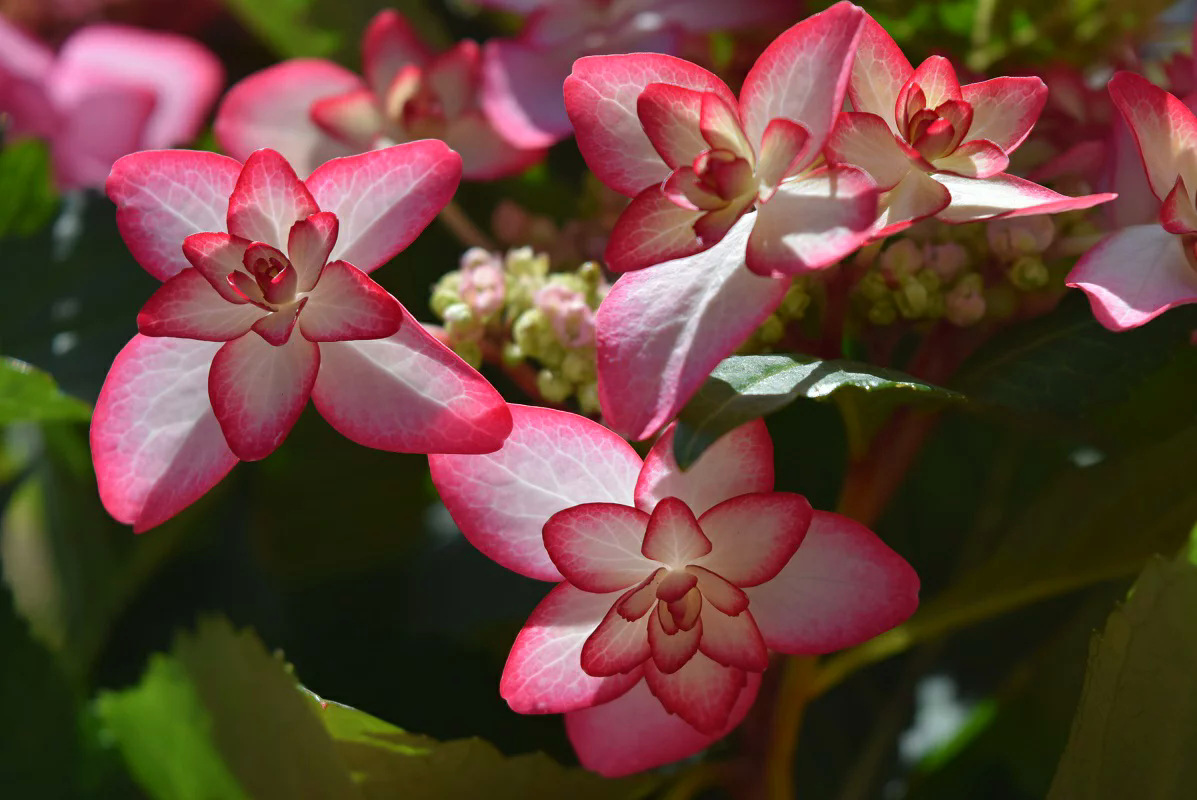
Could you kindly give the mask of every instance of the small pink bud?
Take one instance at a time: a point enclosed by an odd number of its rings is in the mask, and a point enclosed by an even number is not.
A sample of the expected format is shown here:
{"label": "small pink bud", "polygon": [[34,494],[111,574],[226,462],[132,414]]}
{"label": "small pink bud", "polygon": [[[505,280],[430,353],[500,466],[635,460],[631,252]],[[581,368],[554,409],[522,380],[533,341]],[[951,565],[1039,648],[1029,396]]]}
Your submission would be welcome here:
{"label": "small pink bud", "polygon": [[1050,216],[1044,215],[994,220],[987,224],[987,239],[992,252],[1003,260],[1012,260],[1024,255],[1037,255],[1043,253],[1051,244],[1055,235],[1055,226]]}
{"label": "small pink bud", "polygon": [[536,293],[535,302],[538,309],[548,318],[558,340],[562,345],[572,348],[594,346],[594,313],[587,303],[583,293],[563,285],[554,283],[544,287]]}
{"label": "small pink bud", "polygon": [[499,256],[481,248],[471,248],[464,253],[460,261],[460,274],[459,295],[478,318],[485,318],[501,309],[504,303],[506,287],[502,262]]}
{"label": "small pink bud", "polygon": [[912,240],[904,238],[891,243],[880,255],[880,266],[887,278],[895,281],[914,274],[923,266],[923,253],[917,244]]}
{"label": "small pink bud", "polygon": [[960,244],[955,242],[948,242],[940,244],[927,243],[923,248],[924,266],[936,274],[943,283],[949,283],[954,280],[959,273],[969,266],[971,259],[968,250]]}
{"label": "small pink bud", "polygon": [[967,327],[977,323],[985,316],[987,305],[983,292],[983,280],[979,274],[974,273],[964,277],[945,296],[945,316],[952,323],[961,327]]}

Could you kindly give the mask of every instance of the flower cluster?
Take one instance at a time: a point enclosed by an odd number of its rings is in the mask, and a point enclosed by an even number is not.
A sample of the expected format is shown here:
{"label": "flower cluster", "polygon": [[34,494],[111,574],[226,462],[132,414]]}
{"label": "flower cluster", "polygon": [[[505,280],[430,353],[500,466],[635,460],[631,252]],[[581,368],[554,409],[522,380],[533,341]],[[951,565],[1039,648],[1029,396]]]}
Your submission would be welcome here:
{"label": "flower cluster", "polygon": [[468,363],[478,368],[488,352],[506,368],[517,368],[529,361],[536,369],[535,390],[547,403],[561,404],[573,397],[584,414],[598,414],[595,362],[594,314],[609,288],[597,263],[586,262],[573,272],[551,272],[548,256],[526,247],[510,250],[504,255],[473,247],[461,257],[459,270],[446,273],[433,289],[431,308],[443,322],[446,343]]}

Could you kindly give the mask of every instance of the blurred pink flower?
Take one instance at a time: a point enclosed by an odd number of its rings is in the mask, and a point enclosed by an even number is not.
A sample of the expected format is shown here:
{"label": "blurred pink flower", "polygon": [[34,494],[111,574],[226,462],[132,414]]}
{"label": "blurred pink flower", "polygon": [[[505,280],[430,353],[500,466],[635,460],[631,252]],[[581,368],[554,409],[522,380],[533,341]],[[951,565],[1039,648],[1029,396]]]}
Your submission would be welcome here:
{"label": "blurred pink flower", "polygon": [[84,28],[67,39],[57,55],[0,17],[0,112],[11,116],[10,135],[43,137],[50,145],[56,179],[61,188],[102,187],[115,160],[128,153],[177,145],[194,139],[223,83],[223,69],[215,56],[197,42],[180,36],[113,25],[97,25]]}
{"label": "blurred pink flower", "polygon": [[281,444],[311,398],[319,413],[345,437],[370,447],[399,452],[489,452],[499,447],[512,426],[504,401],[479,374],[429,335],[394,298],[367,276],[414,240],[450,199],[460,180],[460,158],[441,143],[424,140],[327,162],[303,182],[279,153],[262,149],[242,163],[221,155],[188,151],[159,151],[128,155],[115,165],[107,185],[122,236],[139,264],[164,283],[138,315],[139,334],[117,355],[97,402],[91,429],[92,452],[102,503],[115,518],[139,531],[159,525],[206,493],[240,460],[263,459]]}
{"label": "blurred pink flower", "polygon": [[1132,225],[1113,232],[1080,259],[1067,278],[1068,285],[1083,290],[1088,296],[1096,318],[1107,328],[1118,331],[1139,327],[1174,306],[1197,302],[1197,151],[1197,117],[1181,100],[1134,73],[1120,71],[1109,82],[1109,92],[1134,137],[1155,203],[1148,206],[1159,212],[1155,221]]}
{"label": "blurred pink flower", "polygon": [[519,38],[490,40],[484,47],[484,106],[506,136],[528,147],[543,147],[568,136],[572,130],[562,102],[561,86],[575,60],[588,55],[648,52],[679,54],[684,35],[791,20],[797,13],[789,0],[755,0],[751,2],[730,2],[726,0],[483,0],[482,5],[531,15]]}
{"label": "blurred pink flower", "polygon": [[218,111],[214,131],[224,151],[240,159],[259,148],[270,147],[282,153],[303,176],[327,159],[402,142],[430,138],[441,139],[462,156],[465,179],[489,180],[520,172],[544,157],[544,147],[512,144],[499,133],[477,101],[481,82],[481,55],[477,43],[465,39],[443,54],[432,54],[399,13],[387,10],[377,15],[366,30],[362,45],[365,79],[331,62],[317,59],[293,59],[251,75],[230,88]]}
{"label": "blurred pink flower", "polygon": [[872,179],[857,167],[829,168],[822,160],[823,147],[842,105],[853,55],[866,14],[844,1],[793,26],[770,44],[747,75],[739,100],[713,73],[671,56],[642,54],[580,58],[565,85],[565,99],[582,154],[599,180],[633,199],[615,224],[604,258],[613,271],[634,270],[617,282],[597,313],[598,389],[605,419],[613,428],[637,440],[651,435],[672,418],[720,360],[733,352],[782,301],[793,275],[826,268],[868,241],[877,210],[877,189]]}
{"label": "blurred pink flower", "polygon": [[885,193],[876,227],[876,236],[891,235],[928,216],[952,223],[1090,208],[1115,197],[1107,194],[1071,198],[1006,173],[1010,155],[1027,137],[1045,103],[1048,87],[1037,77],[1006,77],[960,86],[950,61],[940,56],[930,56],[915,70],[883,28],[869,16],[864,25],[848,88],[853,111],[840,114],[827,146],[828,158],[834,163],[859,167],[869,173]]}
{"label": "blurred pink flower", "polygon": [[801,495],[774,491],[773,444],[763,422],[752,422],[722,437],[683,473],[672,457],[672,428],[659,439],[644,461],[617,435],[585,417],[542,408],[511,406],[515,427],[502,448],[489,456],[429,455],[432,477],[450,514],[473,545],[501,565],[534,579],[557,582],[516,638],[501,677],[500,692],[514,711],[529,714],[564,713],[567,732],[583,766],[607,776],[622,776],[686,758],[725,736],[740,723],[755,700],[769,653],[820,654],[859,644],[904,621],[917,607],[919,580],[912,568],[863,525],[840,515],[814,511]]}

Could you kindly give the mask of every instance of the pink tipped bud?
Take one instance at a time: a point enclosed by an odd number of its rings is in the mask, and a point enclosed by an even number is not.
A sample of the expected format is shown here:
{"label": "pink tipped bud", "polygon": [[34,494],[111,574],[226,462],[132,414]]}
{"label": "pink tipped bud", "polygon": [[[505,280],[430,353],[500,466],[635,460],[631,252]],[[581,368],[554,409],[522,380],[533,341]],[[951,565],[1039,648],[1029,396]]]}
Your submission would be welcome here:
{"label": "pink tipped bud", "polygon": [[480,248],[471,248],[461,257],[459,291],[460,296],[478,318],[488,317],[502,308],[504,303],[506,290],[503,266],[500,256]]}
{"label": "pink tipped bud", "polygon": [[1045,252],[1055,238],[1055,226],[1050,216],[1044,215],[1036,216],[993,220],[987,224],[987,239],[992,252],[1001,259],[1009,261],[1024,255],[1037,255]]}
{"label": "pink tipped bud", "polygon": [[558,340],[562,345],[572,348],[593,346],[595,341],[594,313],[587,303],[583,293],[563,285],[554,283],[544,287],[536,293],[535,302],[537,307],[548,319]]}
{"label": "pink tipped bud", "polygon": [[897,281],[913,274],[923,267],[923,253],[917,244],[912,240],[903,238],[892,243],[883,251],[880,257],[880,266],[887,278]]}
{"label": "pink tipped bud", "polygon": [[938,276],[943,283],[950,283],[965,269],[970,265],[971,257],[967,249],[959,243],[953,242],[938,244],[927,243],[923,249],[923,256],[924,266]]}
{"label": "pink tipped bud", "polygon": [[983,280],[979,274],[974,273],[964,277],[945,295],[945,316],[951,323],[961,327],[966,327],[977,323],[985,316],[987,305],[983,292]]}

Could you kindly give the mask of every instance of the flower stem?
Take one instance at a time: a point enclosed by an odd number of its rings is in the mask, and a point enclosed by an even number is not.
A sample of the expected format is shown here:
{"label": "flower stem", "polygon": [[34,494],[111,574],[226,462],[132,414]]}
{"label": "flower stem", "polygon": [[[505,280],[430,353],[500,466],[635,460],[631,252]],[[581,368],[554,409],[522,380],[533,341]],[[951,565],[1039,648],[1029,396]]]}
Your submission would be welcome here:
{"label": "flower stem", "polygon": [[811,691],[816,673],[814,656],[788,656],[785,661],[775,704],[771,738],[766,755],[765,800],[792,800],[794,792],[793,759],[802,720],[808,701],[813,697]]}
{"label": "flower stem", "polygon": [[478,247],[491,251],[497,250],[497,244],[480,228],[476,225],[456,202],[450,201],[439,214],[439,219],[459,241],[465,247]]}

